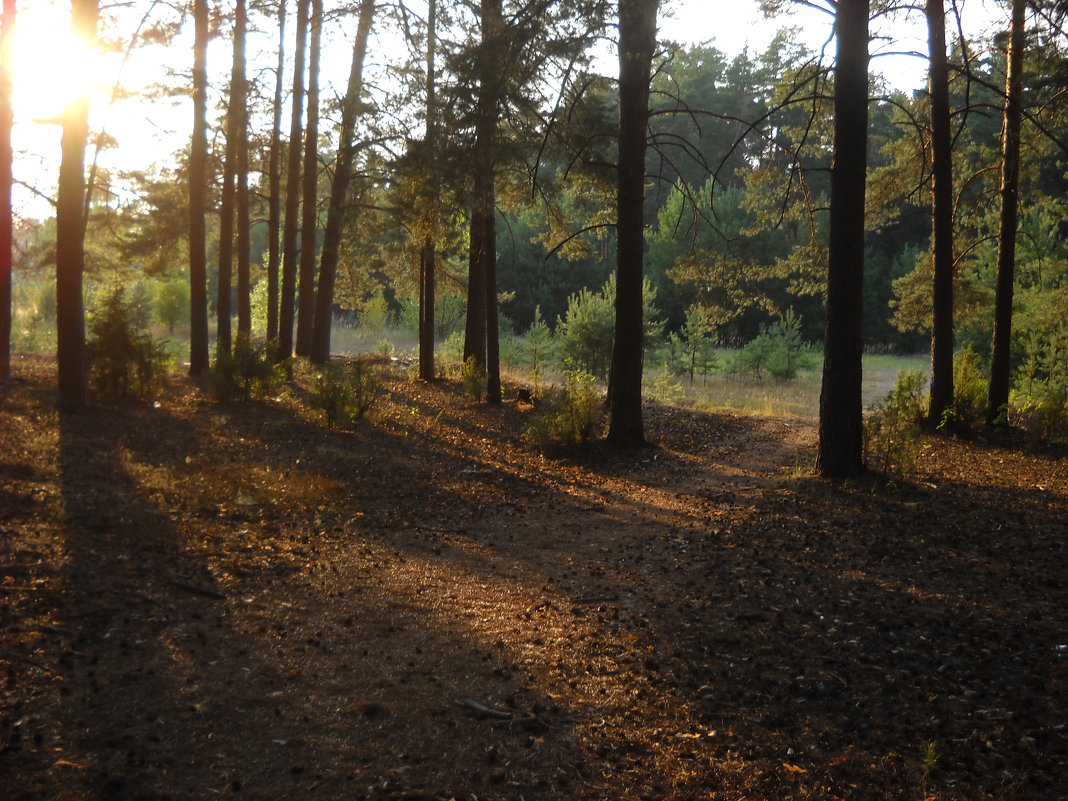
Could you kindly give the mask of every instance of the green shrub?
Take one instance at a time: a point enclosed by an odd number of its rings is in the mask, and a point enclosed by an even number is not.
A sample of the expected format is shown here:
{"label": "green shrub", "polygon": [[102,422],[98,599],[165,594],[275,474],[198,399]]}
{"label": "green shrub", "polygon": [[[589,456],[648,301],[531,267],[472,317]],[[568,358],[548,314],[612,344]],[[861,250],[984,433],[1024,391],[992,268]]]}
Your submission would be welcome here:
{"label": "green shrub", "polygon": [[[570,361],[597,378],[607,377],[611,361],[614,338],[616,286],[614,273],[605,284],[600,294],[584,289],[568,298],[568,307],[563,318],[558,321],[556,332],[558,355],[566,363]],[[646,347],[653,343],[662,333],[663,323],[657,319],[659,313],[654,304],[657,295],[647,278],[643,283],[643,342]]]}
{"label": "green shrub", "polygon": [[322,411],[328,426],[352,425],[357,423],[373,408],[384,393],[384,389],[377,376],[368,365],[357,361],[343,367],[329,365],[317,376],[310,392],[310,402],[313,407]]}
{"label": "green shrub", "polygon": [[944,415],[939,427],[951,427],[965,430],[973,428],[985,420],[988,394],[988,380],[984,375],[980,357],[969,347],[965,347],[954,356],[953,375],[954,392],[952,408]]}
{"label": "green shrub", "polygon": [[1050,441],[1062,438],[1068,431],[1068,325],[1061,325],[1045,338],[1033,334],[1029,339],[1017,384],[1010,396],[1008,420],[1011,425],[1028,429],[1039,441]]}
{"label": "green shrub", "polygon": [[541,316],[540,306],[535,308],[533,321],[527,332],[524,341],[525,357],[531,371],[531,396],[536,399],[541,398],[542,390],[541,384],[545,371],[545,366],[551,356],[553,347],[553,334]]}
{"label": "green shrub", "polygon": [[187,279],[178,277],[166,280],[157,289],[154,305],[155,314],[158,321],[167,328],[169,333],[173,333],[178,323],[188,317],[190,304],[189,284]]}
{"label": "green shrub", "polygon": [[91,387],[100,394],[124,397],[148,398],[153,395],[166,371],[168,361],[164,347],[152,337],[148,324],[149,302],[143,288],[139,285],[128,292],[121,286],[115,286],[103,294],[99,307],[90,314],[86,346]]}
{"label": "green shrub", "polygon": [[448,375],[456,376],[460,371],[463,361],[464,331],[457,331],[450,334],[441,341],[435,353],[435,362],[438,373],[443,376]]}
{"label": "green shrub", "polygon": [[288,363],[275,364],[271,351],[266,343],[253,343],[246,335],[238,335],[232,352],[217,352],[208,377],[208,386],[213,396],[220,401],[246,400],[254,396],[265,396],[277,394],[284,387],[292,366]]}
{"label": "green shrub", "polygon": [[601,434],[602,422],[602,403],[596,377],[582,370],[572,367],[564,371],[564,382],[562,388],[551,388],[542,395],[542,408],[525,432],[526,439],[543,451],[555,446],[583,445]]}
{"label": "green shrub", "polygon": [[480,365],[474,356],[470,356],[462,363],[460,375],[464,392],[467,396],[477,401],[481,400],[486,391],[487,383],[487,377],[484,367]]}
{"label": "green shrub", "polygon": [[919,371],[901,371],[893,388],[884,401],[865,422],[865,455],[869,469],[886,474],[907,477],[914,471],[916,458],[921,448],[920,425],[925,415],[927,403],[926,377]]}
{"label": "green shrub", "polygon": [[736,371],[749,372],[758,380],[763,380],[765,372],[779,381],[790,381],[797,377],[800,370],[810,368],[815,361],[811,346],[804,342],[802,335],[802,320],[790,307],[779,321],[761,330],[758,336],[745,345],[736,360]]}
{"label": "green shrub", "polygon": [[695,304],[687,310],[684,323],[677,333],[672,333],[669,338],[670,358],[670,369],[674,372],[688,375],[690,384],[694,383],[696,373],[706,376],[717,368],[715,325],[711,312],[705,307]]}

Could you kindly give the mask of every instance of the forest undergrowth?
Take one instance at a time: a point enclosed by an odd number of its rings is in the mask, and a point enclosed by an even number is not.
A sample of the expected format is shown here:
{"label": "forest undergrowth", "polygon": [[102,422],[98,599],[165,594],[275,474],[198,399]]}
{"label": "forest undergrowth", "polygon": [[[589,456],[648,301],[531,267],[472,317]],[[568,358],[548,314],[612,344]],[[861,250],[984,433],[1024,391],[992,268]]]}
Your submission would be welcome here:
{"label": "forest undergrowth", "polygon": [[522,437],[536,411],[525,402],[489,406],[467,398],[457,380],[423,385],[383,372],[381,398],[352,426],[327,425],[313,405],[311,379],[274,398],[220,404],[183,378],[173,378],[155,403],[104,403],[72,417],[55,413],[54,366],[41,356],[15,359],[15,381],[0,390],[0,780],[8,799],[363,799],[543,801],[550,799],[1054,799],[1063,794],[1068,768],[1068,464],[1065,451],[926,436],[907,481],[834,484],[811,477],[817,431],[811,418],[707,413],[650,405],[646,412],[650,449],[613,453],[595,445],[549,459],[533,451]]}

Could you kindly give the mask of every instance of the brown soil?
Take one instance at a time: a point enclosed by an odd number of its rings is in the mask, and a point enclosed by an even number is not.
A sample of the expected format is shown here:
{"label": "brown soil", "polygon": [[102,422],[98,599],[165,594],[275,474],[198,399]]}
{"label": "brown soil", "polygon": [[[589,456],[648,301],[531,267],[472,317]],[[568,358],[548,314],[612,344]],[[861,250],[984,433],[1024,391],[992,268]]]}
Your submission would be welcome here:
{"label": "brown soil", "polygon": [[1068,656],[1056,649],[1068,643],[1068,463],[1063,454],[930,438],[912,482],[833,485],[809,476],[816,430],[811,419],[734,417],[651,406],[646,423],[655,448],[623,454],[596,449],[554,460],[535,455],[520,439],[530,408],[473,404],[451,383],[428,386],[390,380],[390,398],[353,431],[326,430],[296,397],[220,406],[177,379],[158,405],[102,405],[70,418],[54,414],[53,368],[22,357],[13,384],[0,391],[0,689],[0,785],[6,799],[524,799],[1057,799],[1068,786]]}

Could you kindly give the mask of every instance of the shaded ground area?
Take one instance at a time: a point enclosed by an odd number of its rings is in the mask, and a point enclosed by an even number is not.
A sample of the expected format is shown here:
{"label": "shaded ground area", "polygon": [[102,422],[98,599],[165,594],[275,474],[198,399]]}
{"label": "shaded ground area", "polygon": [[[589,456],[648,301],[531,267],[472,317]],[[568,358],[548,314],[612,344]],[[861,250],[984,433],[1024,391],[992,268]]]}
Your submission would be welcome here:
{"label": "shaded ground area", "polygon": [[1063,799],[1068,775],[1068,661],[1056,652],[1068,639],[1068,467],[1063,453],[1022,453],[985,444],[930,440],[914,482],[833,486],[808,476],[816,433],[810,419],[733,417],[651,407],[647,426],[658,447],[635,453],[591,452],[562,461],[535,456],[519,441],[529,407],[473,405],[453,387],[391,382],[389,399],[356,431],[327,431],[294,399],[219,406],[179,380],[157,406],[106,406],[62,420],[54,412],[51,367],[22,359],[0,402],[0,688],[0,783],[9,799],[610,799]]}

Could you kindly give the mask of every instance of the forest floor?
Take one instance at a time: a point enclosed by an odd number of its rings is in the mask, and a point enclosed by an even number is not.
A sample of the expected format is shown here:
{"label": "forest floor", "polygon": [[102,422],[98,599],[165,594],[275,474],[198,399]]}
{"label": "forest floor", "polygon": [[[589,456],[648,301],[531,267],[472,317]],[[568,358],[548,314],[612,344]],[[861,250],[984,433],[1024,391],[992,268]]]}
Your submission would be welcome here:
{"label": "forest floor", "polygon": [[1068,559],[1068,459],[1065,452],[931,438],[911,481],[833,484],[812,477],[816,423],[804,418],[727,416],[655,406],[646,409],[650,449],[619,453],[598,448],[556,459],[538,455],[521,441],[530,406],[473,404],[454,383],[412,384],[397,375],[384,402],[353,430],[327,430],[294,393],[274,400],[218,405],[181,377],[153,404],[100,404],[76,416],[55,414],[54,368],[44,360],[15,358],[16,380],[0,391],[0,782],[5,799],[363,799],[544,801],[548,799],[1063,799],[1068,797],[1068,654]]}

